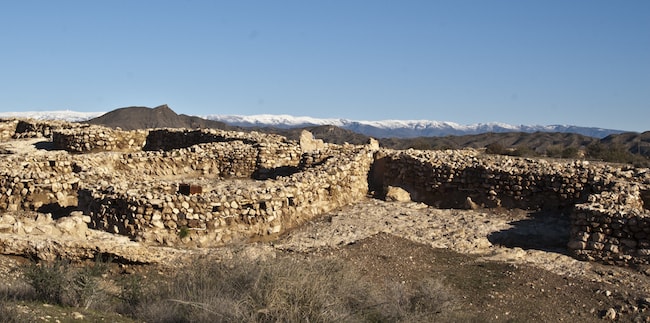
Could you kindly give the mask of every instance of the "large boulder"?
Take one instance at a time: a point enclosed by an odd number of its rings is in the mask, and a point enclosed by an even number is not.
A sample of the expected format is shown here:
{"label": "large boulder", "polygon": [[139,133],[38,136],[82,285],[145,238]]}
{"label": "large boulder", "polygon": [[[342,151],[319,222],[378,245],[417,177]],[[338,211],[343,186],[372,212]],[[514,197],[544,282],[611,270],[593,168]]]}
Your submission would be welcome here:
{"label": "large boulder", "polygon": [[315,139],[312,133],[303,129],[300,136],[300,145],[302,153],[309,153],[319,151],[324,149],[325,145],[323,141],[319,139]]}

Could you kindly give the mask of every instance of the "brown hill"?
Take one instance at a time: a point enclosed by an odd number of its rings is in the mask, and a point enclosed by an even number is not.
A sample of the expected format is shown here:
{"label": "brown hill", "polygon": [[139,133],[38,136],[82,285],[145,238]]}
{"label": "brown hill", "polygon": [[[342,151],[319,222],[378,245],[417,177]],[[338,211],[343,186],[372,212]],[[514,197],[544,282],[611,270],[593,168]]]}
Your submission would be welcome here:
{"label": "brown hill", "polygon": [[106,126],[114,128],[118,127],[125,130],[129,130],[155,128],[204,128],[233,129],[222,122],[209,120],[193,116],[179,115],[166,105],[162,105],[155,108],[141,107],[127,107],[114,110],[96,118],[86,121],[86,123]]}
{"label": "brown hill", "polygon": [[623,146],[628,151],[635,154],[646,156],[650,156],[650,130],[642,133],[631,132],[607,136],[601,140],[601,143],[606,144],[611,144]]}
{"label": "brown hill", "polygon": [[591,144],[600,141],[596,138],[576,134],[566,133],[552,133],[542,132],[532,133],[512,132],[510,133],[488,133],[473,135],[456,136],[434,137],[424,137],[408,139],[387,138],[381,139],[382,145],[392,148],[401,149],[411,148],[422,149],[455,149],[468,147],[475,148],[484,148],[493,144],[498,144],[506,148],[518,148],[525,147],[538,153],[543,154],[550,148],[563,149],[568,147],[583,148]]}

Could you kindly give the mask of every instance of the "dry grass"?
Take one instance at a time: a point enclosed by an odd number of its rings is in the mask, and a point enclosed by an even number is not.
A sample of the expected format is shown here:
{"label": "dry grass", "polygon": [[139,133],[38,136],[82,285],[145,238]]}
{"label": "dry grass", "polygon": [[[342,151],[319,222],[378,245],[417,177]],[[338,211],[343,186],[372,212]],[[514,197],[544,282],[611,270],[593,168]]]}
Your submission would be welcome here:
{"label": "dry grass", "polygon": [[202,260],[188,265],[174,273],[162,276],[133,274],[117,276],[119,282],[116,291],[102,288],[106,282],[106,263],[100,262],[79,266],[63,261],[48,263],[32,263],[22,267],[24,284],[18,284],[11,290],[5,288],[0,294],[0,322],[17,322],[26,318],[15,310],[16,303],[21,301],[49,303],[64,308],[73,308],[108,313],[118,312],[136,320],[152,322],[391,322],[424,322],[441,318],[452,299],[450,291],[437,280],[428,280],[413,287],[405,284],[368,281],[354,268],[340,260],[322,259],[308,259],[292,256],[282,256],[263,261],[240,259],[216,262]]}
{"label": "dry grass", "polygon": [[288,257],[281,257],[268,261],[253,261],[237,260],[219,263],[200,262],[192,265],[193,270],[182,270],[166,283],[146,292],[129,293],[142,295],[142,299],[135,299],[129,313],[136,318],[159,322],[315,322],[341,322],[428,321],[440,313],[449,302],[449,294],[443,286],[436,282],[427,282],[417,288],[411,288],[400,284],[387,286],[368,282],[354,270],[340,261],[326,260],[307,260]]}

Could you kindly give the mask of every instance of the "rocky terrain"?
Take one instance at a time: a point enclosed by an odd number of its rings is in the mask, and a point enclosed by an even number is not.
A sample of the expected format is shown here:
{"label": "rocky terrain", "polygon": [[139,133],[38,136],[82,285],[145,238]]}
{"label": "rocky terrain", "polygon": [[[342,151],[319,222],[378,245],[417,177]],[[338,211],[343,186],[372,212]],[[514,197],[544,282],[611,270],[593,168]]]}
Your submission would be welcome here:
{"label": "rocky terrain", "polygon": [[[166,272],[197,259],[223,259],[236,257],[273,258],[283,254],[301,258],[341,259],[354,265],[371,281],[416,284],[430,277],[438,278],[451,299],[439,320],[512,321],[595,321],[599,320],[644,321],[650,317],[650,282],[647,207],[650,174],[647,169],[579,161],[552,161],[485,155],[476,150],[431,152],[382,150],[375,141],[364,145],[332,145],[314,139],[306,132],[296,141],[279,136],[252,133],[188,129],[165,129],[130,131],[75,124],[9,120],[3,122],[1,163],[3,175],[0,202],[0,276],[7,287],[17,283],[20,275],[14,270],[31,258],[43,261],[66,259],[78,262],[108,255],[121,265],[117,275],[152,268]],[[31,304],[23,311],[56,319],[45,309]]]}

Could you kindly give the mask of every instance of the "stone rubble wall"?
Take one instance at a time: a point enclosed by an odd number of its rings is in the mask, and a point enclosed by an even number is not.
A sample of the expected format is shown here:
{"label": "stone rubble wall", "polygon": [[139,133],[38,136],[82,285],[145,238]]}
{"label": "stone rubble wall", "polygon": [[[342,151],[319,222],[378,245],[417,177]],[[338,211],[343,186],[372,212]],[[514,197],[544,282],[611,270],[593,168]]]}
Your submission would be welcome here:
{"label": "stone rubble wall", "polygon": [[584,260],[599,261],[609,264],[623,265],[628,264],[650,264],[650,210],[641,196],[649,191],[642,189],[643,185],[629,182],[619,182],[610,189],[590,196],[587,202],[575,205],[575,210],[571,215],[572,228],[570,241],[568,245],[569,249],[576,258]]}
{"label": "stone rubble wall", "polygon": [[486,155],[474,150],[456,150],[454,151],[391,151],[377,158],[377,167],[385,169],[377,179],[380,190],[388,186],[398,186],[408,190],[416,200],[446,208],[462,208],[468,197],[476,204],[486,207],[501,207],[531,210],[572,207],[576,202],[586,200],[587,196],[593,192],[599,192],[610,185],[616,174],[608,171],[606,166],[597,167],[585,161],[571,161],[553,162],[541,159],[520,158],[496,155]]}
{"label": "stone rubble wall", "polygon": [[553,161],[482,154],[472,150],[438,151],[392,151],[384,150],[377,154],[371,175],[371,185],[379,194],[391,187],[400,187],[408,191],[413,199],[446,208],[468,208],[468,199],[474,204],[485,207],[501,207],[534,210],[555,210],[570,214],[572,225],[568,248],[573,255],[580,259],[619,264],[650,263],[650,216],[648,192],[650,185],[650,170],[581,161]]}
{"label": "stone rubble wall", "polygon": [[52,215],[41,213],[32,218],[26,217],[15,217],[10,212],[0,215],[0,234],[5,233],[11,233],[19,235],[24,235],[28,234],[52,237],[70,236],[78,238],[85,238],[88,228],[87,223],[90,223],[90,218],[77,211],[68,216],[53,220]]}
{"label": "stone rubble wall", "polygon": [[61,207],[77,205],[77,191],[80,179],[73,171],[73,163],[68,159],[54,157],[50,158],[33,158],[28,161],[16,162],[9,158],[2,161],[0,175],[0,210],[16,211],[21,210],[37,211],[44,207],[56,204]]}
{"label": "stone rubble wall", "polygon": [[51,138],[54,132],[61,129],[73,129],[81,127],[81,124],[67,122],[65,121],[49,120],[45,121],[25,118],[9,118],[7,119],[0,119],[0,141],[6,141],[12,139],[41,138]]}
{"label": "stone rubble wall", "polygon": [[[248,177],[254,175],[261,178],[268,178],[276,170],[282,167],[295,167],[299,164],[302,151],[300,146],[293,142],[289,142],[282,136],[252,132],[241,132],[212,129],[189,130],[185,129],[157,129],[149,132],[146,145],[142,148],[146,151],[177,151],[182,152],[183,149],[197,145],[207,147],[200,144],[222,143],[217,151],[213,151],[208,155],[217,156],[219,160],[225,160],[235,164],[231,166],[222,165],[221,169],[231,168],[229,172],[224,170],[223,174],[236,177]],[[246,149],[240,148],[233,151],[230,146],[251,147],[255,149]],[[243,164],[249,167],[239,167]]]}
{"label": "stone rubble wall", "polygon": [[50,137],[52,133],[52,129],[56,127],[48,123],[38,122],[34,122],[30,120],[19,120],[16,126],[15,133],[13,138],[17,139],[24,138],[31,138]]}
{"label": "stone rubble wall", "polygon": [[[305,134],[300,142],[289,141],[282,136],[217,130],[158,129],[150,131],[125,131],[97,126],[27,120],[4,120],[0,125],[1,138],[41,138],[52,134],[53,146],[62,150],[39,154],[4,154],[0,160],[0,210],[14,211],[67,212],[77,209],[90,216],[89,226],[153,243],[213,246],[243,239],[260,238],[282,232],[340,206],[357,202],[371,190],[380,197],[391,187],[403,188],[413,200],[444,208],[489,207],[516,208],[530,210],[553,210],[570,215],[572,225],[568,249],[576,258],[622,265],[650,263],[650,171],[627,166],[581,161],[549,160],[487,155],[475,150],[417,151],[380,150],[376,145],[361,146],[324,144]],[[201,193],[186,195],[177,192],[181,183],[201,186]]]}
{"label": "stone rubble wall", "polygon": [[181,179],[199,177],[219,177],[223,178],[236,177],[250,177],[256,170],[256,164],[259,152],[254,146],[245,144],[239,140],[227,143],[217,143],[201,144],[185,148],[167,151],[143,151],[126,154],[115,161],[115,170],[129,175],[129,180],[135,180],[146,181],[158,177]]}
{"label": "stone rubble wall", "polygon": [[52,139],[55,149],[60,149],[75,153],[89,153],[103,151],[140,151],[145,144],[148,131],[143,130],[129,131],[124,131],[101,126],[91,125],[85,125],[75,129],[60,129],[53,132]]}
{"label": "stone rubble wall", "polygon": [[16,132],[16,128],[19,121],[15,119],[0,119],[0,141],[5,141],[10,140],[14,136]]}
{"label": "stone rubble wall", "polygon": [[178,183],[152,182],[128,185],[128,189],[115,187],[108,182],[83,189],[80,194],[80,204],[88,205],[86,211],[92,218],[91,226],[150,242],[170,244],[181,242],[201,246],[221,245],[237,240],[254,238],[279,233],[333,209],[359,200],[367,194],[367,178],[374,152],[364,147],[343,147],[335,151],[337,158],[332,158],[317,166],[291,175],[273,180],[257,181],[248,179],[232,180],[226,185],[221,185],[203,193],[189,196],[177,193]]}
{"label": "stone rubble wall", "polygon": [[[295,167],[299,165],[301,154],[301,147],[294,142],[287,142],[284,137],[253,132],[249,133],[208,129],[193,130],[183,129],[156,129],[148,131],[128,131],[116,130],[101,126],[90,126],[86,125],[81,128],[55,131],[53,136],[54,148],[76,153],[91,153],[105,151],[116,151],[140,153],[132,158],[128,158],[127,165],[132,168],[137,164],[137,160],[144,160],[152,162],[143,151],[150,152],[163,151],[172,153],[165,155],[161,162],[148,168],[155,170],[175,167],[175,165],[163,165],[171,161],[181,159],[190,147],[203,144],[222,143],[217,149],[201,153],[208,158],[216,157],[220,162],[227,160],[235,164],[230,167],[223,165],[217,168],[224,169],[223,174],[238,177],[249,176],[257,171],[257,176],[264,178],[268,177],[277,169],[281,167]],[[209,161],[201,160],[202,167],[212,168]],[[186,162],[183,167],[199,167]],[[248,167],[241,167],[244,163]]]}

